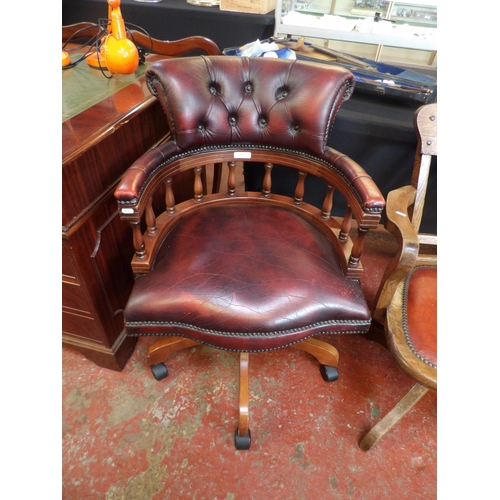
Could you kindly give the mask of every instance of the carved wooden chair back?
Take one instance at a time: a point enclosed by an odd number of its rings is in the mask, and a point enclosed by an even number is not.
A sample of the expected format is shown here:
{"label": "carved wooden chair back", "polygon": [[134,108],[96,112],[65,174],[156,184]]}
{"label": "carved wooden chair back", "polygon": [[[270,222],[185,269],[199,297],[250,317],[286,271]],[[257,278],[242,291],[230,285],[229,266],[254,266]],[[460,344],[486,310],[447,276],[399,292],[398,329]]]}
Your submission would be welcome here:
{"label": "carved wooden chair back", "polygon": [[[198,36],[193,36],[177,40],[171,41],[158,40],[149,36],[145,33],[131,28],[127,33],[128,38],[132,40],[138,47],[142,47],[148,53],[152,53],[166,56],[177,57],[188,54],[203,53],[210,55],[218,55],[222,53],[216,43],[206,37]],[[88,41],[103,33],[101,27],[94,23],[86,22],[82,22],[62,27],[62,42],[74,41],[76,44],[83,40]]]}
{"label": "carved wooden chair back", "polygon": [[417,382],[410,391],[361,441],[360,445],[365,451],[372,447],[430,390],[437,390],[437,235],[421,234],[419,230],[425,202],[425,197],[432,157],[437,155],[437,103],[422,106],[415,112],[414,125],[418,138],[418,142],[411,184],[391,192],[387,198],[386,214],[387,218],[385,226],[397,239],[398,251],[386,270],[380,288],[373,318],[385,325],[386,341],[398,366]]}
{"label": "carved wooden chair back", "polygon": [[[366,231],[378,225],[385,202],[375,183],[357,163],[326,145],[333,122],[341,103],[349,97],[354,85],[353,75],[345,69],[312,63],[279,59],[205,56],[157,62],[147,70],[148,87],[165,108],[172,140],[145,153],[127,170],[115,193],[121,218],[132,225],[135,254],[131,266],[138,277],[124,313],[126,335],[151,335],[168,337],[150,346],[147,359],[157,380],[169,374],[164,361],[172,352],[200,343],[240,353],[240,417],[234,440],[238,450],[250,447],[248,420],[248,354],[294,346],[312,354],[320,363],[323,379],[330,381],[337,379],[338,352],[333,346],[312,336],[331,333],[365,333],[372,321],[358,281],[362,275],[361,259]],[[272,193],[272,170],[275,163],[297,170],[297,184],[293,198]],[[265,164],[265,176],[261,193],[237,189],[236,169],[243,161],[245,169]],[[227,170],[227,190],[205,196],[202,175],[203,166],[223,164]],[[308,175],[315,175],[325,180],[325,198],[321,210],[303,201]],[[176,174],[194,170],[193,199],[176,203],[172,181]],[[331,217],[333,195],[345,197],[347,208],[344,218]],[[358,236],[353,240],[350,235],[353,217]]]}

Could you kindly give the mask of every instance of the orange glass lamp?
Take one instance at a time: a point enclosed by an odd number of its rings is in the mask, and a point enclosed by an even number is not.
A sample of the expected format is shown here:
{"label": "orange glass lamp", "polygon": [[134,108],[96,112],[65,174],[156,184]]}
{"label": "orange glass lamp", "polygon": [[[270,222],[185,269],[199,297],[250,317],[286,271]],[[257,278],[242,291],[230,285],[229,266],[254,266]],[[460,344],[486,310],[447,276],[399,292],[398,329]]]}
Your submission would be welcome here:
{"label": "orange glass lamp", "polygon": [[139,56],[137,48],[133,42],[127,38],[126,33],[125,25],[120,8],[120,0],[107,0],[108,6],[108,18],[110,21],[110,26],[108,23],[108,33],[104,38],[98,50],[86,58],[88,64],[92,67],[99,69],[106,69],[113,74],[130,74],[136,71],[139,64]]}

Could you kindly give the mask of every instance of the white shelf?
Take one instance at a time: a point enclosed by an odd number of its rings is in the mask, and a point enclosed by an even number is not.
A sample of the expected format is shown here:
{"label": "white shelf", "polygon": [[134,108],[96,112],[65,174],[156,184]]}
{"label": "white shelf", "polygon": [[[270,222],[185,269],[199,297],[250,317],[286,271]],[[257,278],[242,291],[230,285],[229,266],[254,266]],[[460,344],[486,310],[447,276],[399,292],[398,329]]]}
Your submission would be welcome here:
{"label": "white shelf", "polygon": [[[302,37],[334,42],[334,48],[363,57],[372,58],[377,61],[383,60],[424,66],[435,65],[437,54],[437,0],[380,0],[371,2],[359,0],[276,0],[274,37],[290,36],[295,38]],[[376,12],[380,12],[381,20],[377,22],[375,18]]]}
{"label": "white shelf", "polygon": [[275,36],[285,35],[300,36],[345,41],[397,47],[411,49],[432,51],[437,50],[437,41],[435,36],[426,39],[418,37],[405,37],[393,35],[385,35],[352,31],[347,31],[324,29],[314,27],[286,24],[277,19],[275,25]]}

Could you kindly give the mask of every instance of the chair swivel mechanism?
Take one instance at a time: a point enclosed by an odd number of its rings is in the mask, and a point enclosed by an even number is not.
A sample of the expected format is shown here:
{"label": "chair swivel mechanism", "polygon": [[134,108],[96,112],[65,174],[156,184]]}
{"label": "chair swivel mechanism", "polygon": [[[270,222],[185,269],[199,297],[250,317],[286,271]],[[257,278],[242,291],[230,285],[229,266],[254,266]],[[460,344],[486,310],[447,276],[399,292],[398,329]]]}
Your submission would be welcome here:
{"label": "chair swivel mechanism", "polygon": [[419,233],[432,158],[437,156],[437,103],[421,106],[415,113],[414,124],[418,140],[411,184],[390,192],[387,197],[385,227],[395,236],[398,243],[398,250],[394,258],[389,264],[382,279],[373,316],[378,323],[384,324],[387,343],[398,366],[416,382],[410,390],[391,411],[370,430],[360,443],[361,449],[368,451],[430,390],[437,390],[437,236]]}
{"label": "chair swivel mechanism", "polygon": [[[124,312],[126,335],[162,337],[148,348],[148,362],[156,379],[161,380],[169,374],[165,361],[173,352],[201,344],[239,353],[240,365],[238,425],[234,435],[236,449],[249,449],[252,440],[249,425],[249,354],[294,347],[309,353],[318,361],[323,379],[334,382],[338,376],[338,351],[329,343],[316,337],[325,334],[362,334],[369,329],[372,320],[360,284],[363,269],[360,261],[366,232],[377,225],[386,202],[374,182],[357,163],[326,145],[334,119],[341,104],[354,89],[354,77],[348,70],[315,63],[277,59],[203,56],[157,62],[147,69],[148,88],[159,99],[168,119],[171,140],[143,154],[125,173],[115,192],[121,219],[131,224],[135,254],[131,263],[136,280]],[[297,183],[294,196],[289,197],[272,193],[272,170],[275,163],[297,170]],[[246,192],[236,186],[236,167],[245,169],[265,164],[265,175],[260,192]],[[202,166],[222,164],[227,173],[227,189],[204,196]],[[194,169],[193,199],[176,203],[172,184],[174,175]],[[308,174],[324,179],[325,196],[322,208],[316,208],[303,201]],[[345,198],[345,214],[332,216],[333,195]]]}

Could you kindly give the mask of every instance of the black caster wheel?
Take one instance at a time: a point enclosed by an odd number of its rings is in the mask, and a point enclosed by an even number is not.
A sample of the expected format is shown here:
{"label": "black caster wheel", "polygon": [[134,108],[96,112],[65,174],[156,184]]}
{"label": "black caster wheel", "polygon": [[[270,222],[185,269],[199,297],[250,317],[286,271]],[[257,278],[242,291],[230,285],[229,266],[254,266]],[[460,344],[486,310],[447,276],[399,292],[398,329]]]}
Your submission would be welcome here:
{"label": "black caster wheel", "polygon": [[157,364],[151,365],[151,370],[153,374],[153,375],[157,381],[160,381],[164,379],[168,376],[168,370],[165,364],[163,363],[159,363]]}
{"label": "black caster wheel", "polygon": [[238,433],[238,429],[236,429],[234,437],[235,446],[237,450],[247,450],[250,448],[251,442],[251,433],[249,428],[248,433],[246,436],[240,436]]}
{"label": "black caster wheel", "polygon": [[320,372],[323,379],[327,382],[332,382],[337,380],[339,376],[338,369],[335,367],[325,365],[321,365],[320,368]]}

